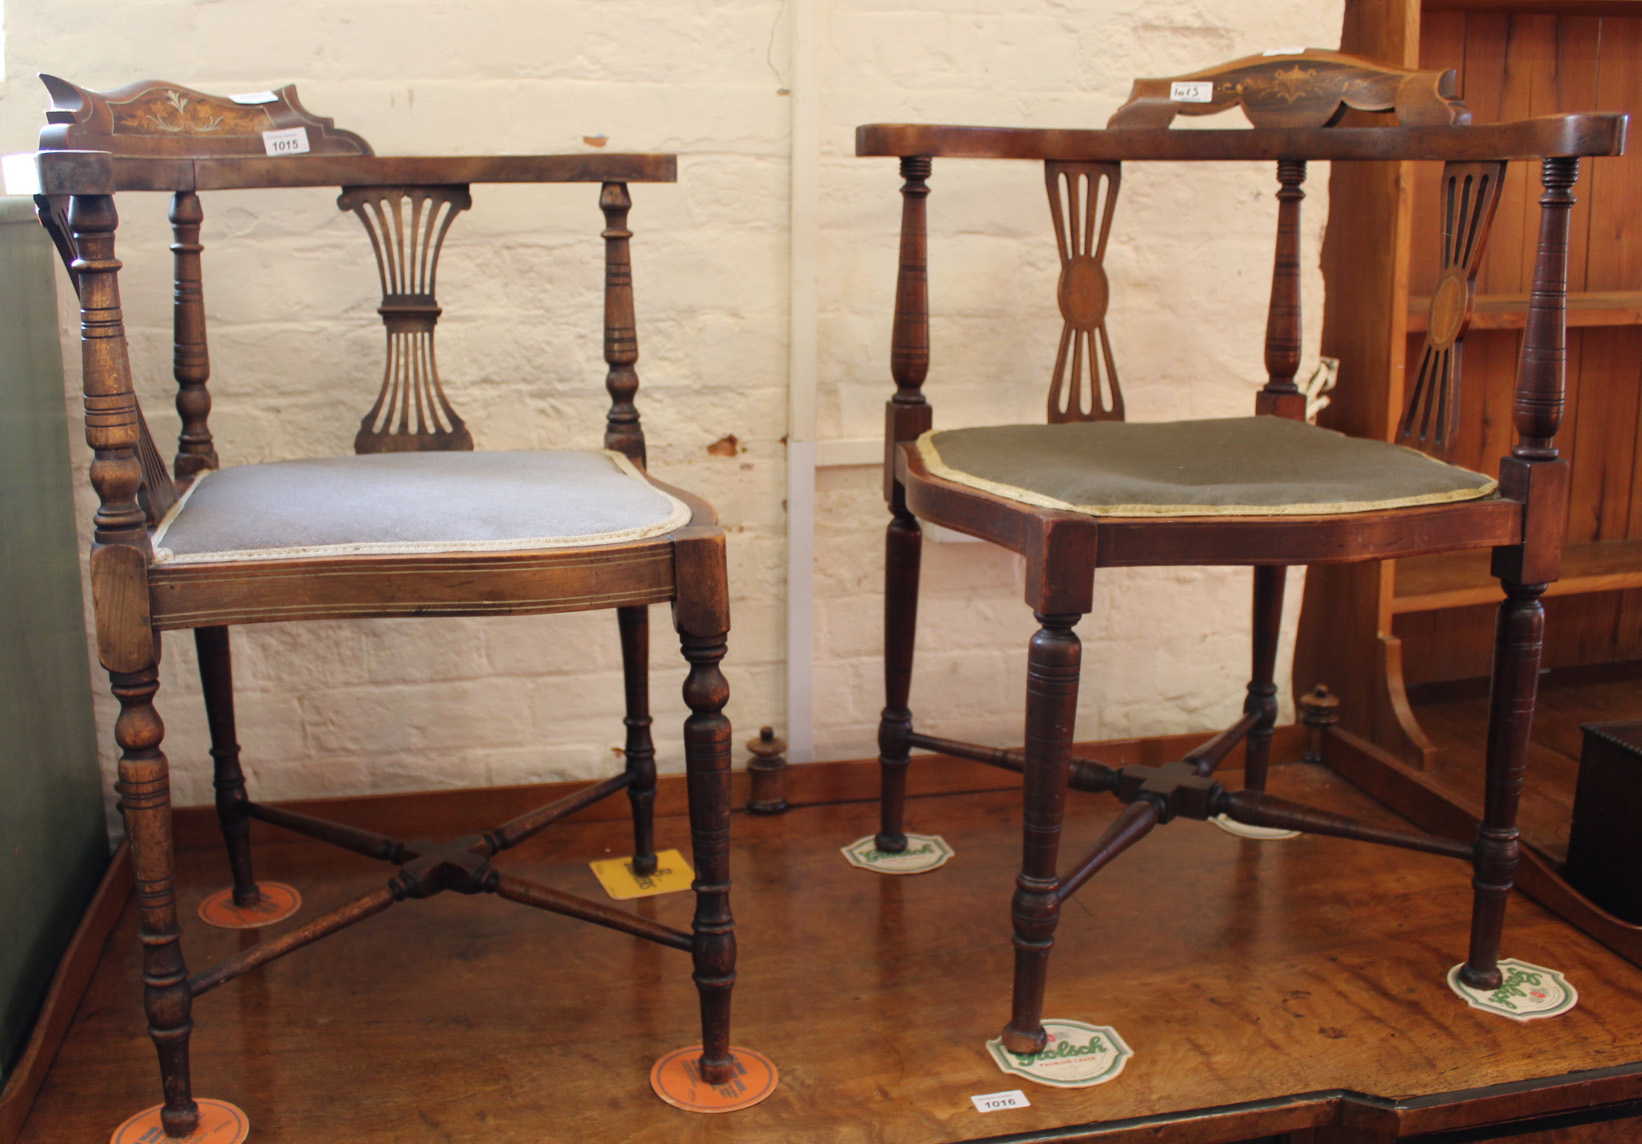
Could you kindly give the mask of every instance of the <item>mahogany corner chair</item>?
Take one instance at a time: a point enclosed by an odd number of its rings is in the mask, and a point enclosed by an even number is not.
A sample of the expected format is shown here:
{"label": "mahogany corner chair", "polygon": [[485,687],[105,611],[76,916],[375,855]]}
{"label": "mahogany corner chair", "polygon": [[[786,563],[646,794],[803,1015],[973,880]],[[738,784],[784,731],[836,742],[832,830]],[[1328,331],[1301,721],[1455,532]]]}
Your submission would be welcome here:
{"label": "mahogany corner chair", "polygon": [[[697,1067],[709,1084],[730,1080],[729,1014],[735,955],[728,866],[731,728],[722,713],[729,692],[719,668],[729,630],[723,533],[709,504],[650,478],[635,397],[637,348],[628,231],[629,182],[674,182],[676,157],[659,154],[377,158],[365,140],[303,110],[293,87],[225,99],[154,81],[100,94],[45,76],[52,100],[38,153],[7,159],[8,191],[31,194],[80,295],[86,430],[98,503],[90,558],[97,647],[118,699],[119,795],[133,859],[143,947],[144,1003],[163,1078],[165,1133],[186,1136],[199,1119],[189,1080],[190,1007],[202,994],[261,965],[414,897],[487,893],[617,930],[692,954],[704,1045]],[[624,771],[481,834],[443,843],[409,842],[252,801],[246,794],[234,724],[228,628],[235,624],[326,618],[505,615],[615,609],[625,676]],[[338,207],[363,221],[380,275],[388,355],[379,393],[356,435],[354,456],[220,467],[210,430],[200,191],[341,186]],[[595,183],[603,219],[603,343],[610,400],[601,450],[475,453],[471,434],[444,394],[434,361],[435,279],[442,244],[475,183]],[[217,805],[238,907],[258,905],[248,831],[255,819],[398,866],[380,887],[201,972],[185,967],[173,883],[168,766],[155,704],[162,631],[194,631],[209,722]],[[647,607],[669,601],[688,667],[684,734],[696,900],[691,933],[536,884],[492,860],[570,813],[624,790],[631,801],[636,873],[654,873],[655,752],[649,728]],[[181,432],[173,463],[165,464],[137,403],[122,322],[114,199],[134,191],[170,191],[175,263],[175,371]]]}
{"label": "mahogany corner chair", "polygon": [[[1103,131],[880,124],[857,128],[857,155],[900,158],[903,204],[891,356],[896,393],[887,403],[885,492],[888,503],[880,850],[904,850],[905,776],[912,749],[940,752],[1024,773],[1024,853],[1012,904],[1015,956],[1013,1005],[1002,1043],[1017,1054],[1041,1050],[1047,966],[1062,905],[1093,875],[1160,824],[1181,816],[1347,837],[1472,861],[1474,903],[1464,984],[1495,989],[1504,912],[1519,855],[1515,818],[1536,691],[1543,622],[1540,596],[1559,571],[1570,471],[1553,443],[1562,411],[1568,226],[1580,157],[1622,154],[1626,121],[1620,114],[1574,114],[1472,126],[1450,72],[1409,72],[1317,49],[1251,57],[1188,75],[1139,81]],[[1473,842],[1376,828],[1264,794],[1277,707],[1274,665],[1287,566],[1361,561],[1488,547],[1501,588],[1488,737],[1485,820]],[[1105,317],[1109,285],[1102,265],[1125,161],[1275,160],[1278,185],[1276,252],[1265,338],[1266,374],[1252,418],[1127,424]],[[1306,397],[1294,383],[1300,355],[1300,208],[1308,159],[1335,161],[1442,161],[1442,264],[1425,347],[1395,443],[1350,438],[1306,423]],[[926,201],[934,158],[1042,161],[1061,264],[1057,298],[1064,325],[1049,387],[1047,423],[935,431],[923,387],[931,362]],[[1071,756],[1081,653],[1074,626],[1090,610],[1099,567],[1245,564],[1254,567],[1252,676],[1241,718],[1173,764],[1115,768]],[[909,707],[923,520],[960,531],[1016,552],[1026,559],[1026,599],[1040,627],[1029,644],[1024,750],[999,750],[918,732]],[[1532,296],[1514,390],[1515,445],[1495,480],[1446,463],[1459,419],[1460,343],[1469,319],[1476,273],[1507,161],[1538,160],[1544,189]],[[1127,806],[1089,854],[1063,871],[1057,855],[1067,789],[1112,793]],[[1241,106],[1250,128],[1170,130],[1175,116],[1214,114]],[[1216,765],[1245,743],[1245,789],[1232,791],[1213,778]]]}

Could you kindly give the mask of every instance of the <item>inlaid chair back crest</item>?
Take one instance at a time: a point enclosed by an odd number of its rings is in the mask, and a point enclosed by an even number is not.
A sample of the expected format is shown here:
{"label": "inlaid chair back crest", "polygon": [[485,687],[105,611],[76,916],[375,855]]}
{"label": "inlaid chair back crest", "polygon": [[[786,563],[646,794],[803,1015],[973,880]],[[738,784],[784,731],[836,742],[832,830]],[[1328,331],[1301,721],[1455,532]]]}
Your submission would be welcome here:
{"label": "inlaid chair back crest", "polygon": [[[1458,97],[1455,71],[1413,71],[1383,66],[1334,51],[1296,48],[1250,57],[1180,76],[1135,80],[1129,99],[1107,122],[1110,130],[1167,130],[1178,116],[1204,116],[1240,109],[1254,128],[1300,129],[1336,126],[1352,111],[1363,112],[1352,124],[1391,127],[1444,127],[1470,124],[1470,113]],[[1104,261],[1121,181],[1121,161],[1045,161],[1046,183],[1061,265],[1057,296],[1064,323],[1052,371],[1047,413],[1049,422],[1123,420],[1124,402],[1106,319],[1110,292]],[[1397,440],[1445,458],[1452,454],[1459,413],[1459,354],[1474,295],[1474,281],[1502,183],[1502,162],[1450,162],[1445,165],[1441,269],[1425,350],[1413,381]],[[1300,211],[1306,167],[1304,158],[1278,161],[1278,228],[1265,354],[1268,380],[1259,400],[1258,411],[1303,418],[1306,401],[1295,383],[1300,351]]]}
{"label": "inlaid chair back crest", "polygon": [[[182,425],[177,453],[167,467],[137,406],[135,412],[142,477],[139,499],[152,524],[176,502],[178,484],[219,463],[207,422],[211,406],[200,236],[203,208],[188,166],[195,161],[307,157],[363,157],[375,154],[365,139],[305,110],[293,84],[271,91],[218,97],[165,81],[144,81],[107,92],[91,91],[56,77],[41,76],[53,101],[40,140],[41,150],[96,151],[157,164],[161,186],[177,187],[170,210],[175,264],[174,367]],[[455,217],[472,206],[468,184],[456,182],[352,186],[341,176],[338,207],[361,220],[376,260],[382,299],[378,311],[386,330],[385,364],[376,400],[362,419],[354,441],[356,453],[473,449],[474,439],[442,388],[435,357],[434,331],[442,311],[435,296],[439,258]],[[605,353],[611,402],[604,443],[643,466],[646,450],[633,400],[638,384],[626,216],[631,203],[624,182],[605,182],[599,201],[605,221]],[[39,212],[78,288],[68,195],[37,195]],[[274,173],[234,185],[281,186]]]}

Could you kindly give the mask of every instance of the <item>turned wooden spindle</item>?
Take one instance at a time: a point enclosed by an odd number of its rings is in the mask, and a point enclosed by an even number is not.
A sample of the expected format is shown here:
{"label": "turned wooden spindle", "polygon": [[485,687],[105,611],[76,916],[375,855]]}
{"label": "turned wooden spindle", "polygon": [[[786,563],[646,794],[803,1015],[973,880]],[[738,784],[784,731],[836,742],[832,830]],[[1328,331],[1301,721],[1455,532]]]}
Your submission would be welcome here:
{"label": "turned wooden spindle", "polygon": [[874,845],[881,851],[899,853],[907,847],[904,830],[906,775],[910,762],[909,736],[912,730],[912,716],[908,706],[915,650],[918,591],[921,563],[921,529],[917,519],[905,511],[894,514],[886,530],[886,570],[884,624],[884,660],[885,706],[881,713],[878,736],[881,787],[880,826]]}
{"label": "turned wooden spindle", "polygon": [[1302,761],[1311,764],[1323,764],[1325,760],[1323,745],[1330,728],[1339,723],[1340,699],[1331,693],[1325,684],[1318,683],[1311,692],[1301,697],[1298,702],[1300,723],[1306,728],[1306,740]]}
{"label": "turned wooden spindle", "polygon": [[198,1124],[198,1108],[192,1098],[189,1066],[190,1000],[174,895],[168,761],[160,747],[165,729],[152,701],[158,686],[158,643],[148,623],[146,591],[136,600],[128,587],[135,572],[138,587],[150,555],[145,515],[136,498],[145,473],[138,457],[140,425],[123,328],[114,237],[118,219],[111,195],[87,195],[74,197],[69,216],[77,256],[73,268],[80,294],[86,440],[93,451],[90,478],[98,497],[91,560],[93,599],[98,616],[98,653],[121,709],[114,730],[120,750],[117,788],[130,846],[143,947],[144,1004],[159,1063],[165,1100],[161,1117],[167,1135],[184,1136]]}
{"label": "turned wooden spindle", "polygon": [[752,756],[747,765],[751,787],[747,809],[748,813],[759,815],[782,814],[790,808],[783,795],[782,781],[787,765],[784,754],[788,744],[776,735],[772,726],[761,727],[758,737],[748,741],[746,746]]}
{"label": "turned wooden spindle", "polygon": [[1535,271],[1514,388],[1513,417],[1519,439],[1511,455],[1522,460],[1546,460],[1558,456],[1552,440],[1562,418],[1566,361],[1565,328],[1569,218],[1575,200],[1572,189],[1578,178],[1579,158],[1554,157],[1543,160],[1541,214]]}
{"label": "turned wooden spindle", "polygon": [[1498,610],[1487,743],[1484,817],[1474,843],[1474,902],[1468,958],[1459,975],[1465,984],[1480,989],[1498,988],[1501,977],[1497,964],[1507,902],[1519,858],[1517,819],[1536,696],[1543,638],[1544,613],[1540,597],[1546,585],[1507,585],[1507,597]]}
{"label": "turned wooden spindle", "polygon": [[896,392],[886,404],[884,482],[892,519],[886,528],[885,655],[885,705],[880,718],[881,823],[874,843],[880,851],[899,852],[905,849],[904,819],[906,774],[910,759],[911,714],[908,705],[914,651],[922,534],[918,521],[905,507],[904,493],[895,478],[895,451],[901,443],[914,441],[932,424],[932,412],[921,391],[929,366],[927,183],[932,167],[929,157],[910,156],[900,159],[903,203],[890,361]]}
{"label": "turned wooden spindle", "polygon": [[699,993],[705,1042],[699,1068],[703,1079],[712,1085],[726,1083],[735,1071],[729,1048],[730,999],[735,979],[736,944],[729,901],[729,787],[731,776],[731,726],[722,712],[730,693],[719,665],[727,649],[724,634],[680,632],[681,646],[690,668],[682,693],[691,713],[684,726],[696,903],[692,924],[694,977]]}
{"label": "turned wooden spindle", "polygon": [[94,517],[94,542],[98,545],[127,544],[148,553],[145,513],[135,498],[144,474],[137,455],[139,420],[125,339],[117,275],[121,265],[114,255],[114,232],[118,221],[112,195],[76,195],[69,212],[77,256],[73,268],[80,289],[82,374],[86,442],[94,453],[89,476],[100,501]]}
{"label": "turned wooden spindle", "polygon": [[1257,397],[1256,412],[1304,420],[1306,400],[1295,384],[1301,354],[1300,235],[1301,204],[1305,194],[1300,188],[1306,176],[1306,161],[1286,159],[1277,162],[1280,187],[1276,247],[1265,343],[1265,364],[1269,380]]}
{"label": "turned wooden spindle", "polygon": [[121,748],[117,788],[131,852],[142,943],[142,972],[148,1029],[158,1054],[164,1097],[161,1119],[168,1136],[181,1136],[190,1133],[198,1123],[198,1108],[191,1095],[189,1040],[193,1029],[188,975],[181,948],[172,869],[172,843],[168,761],[160,748],[165,729],[152,701],[159,684],[157,665],[133,672],[110,671],[112,689],[122,708],[115,724],[115,740]]}
{"label": "turned wooden spindle", "polygon": [[602,235],[605,241],[604,354],[608,367],[606,385],[611,401],[603,447],[626,454],[640,468],[646,465],[645,441],[635,400],[639,382],[637,371],[638,350],[630,255],[631,231],[626,227],[631,200],[626,183],[608,182],[602,185],[600,205],[607,223]]}
{"label": "turned wooden spindle", "polygon": [[1244,713],[1259,716],[1247,733],[1245,752],[1245,787],[1262,792],[1266,786],[1271,743],[1277,716],[1277,688],[1274,675],[1287,570],[1285,566],[1259,565],[1253,571],[1252,670],[1244,707]]}
{"label": "turned wooden spindle", "polygon": [[1081,662],[1081,643],[1072,628],[1082,616],[1034,613],[1041,627],[1030,642],[1028,659],[1022,863],[1012,901],[1015,959],[1012,1018],[1001,1034],[1004,1046],[1014,1053],[1034,1053],[1044,1048],[1047,1036],[1041,1022],[1048,965],[1061,908],[1057,862],[1066,799]]}
{"label": "turned wooden spindle", "polygon": [[173,326],[174,330],[173,372],[179,388],[174,402],[182,423],[172,470],[178,482],[219,466],[208,422],[212,402],[207,386],[210,370],[203,296],[201,226],[204,213],[197,193],[181,190],[173,196],[169,219],[173,226],[174,284]]}
{"label": "turned wooden spindle", "polygon": [[215,807],[228,853],[233,883],[233,904],[242,908],[256,904],[261,895],[253,871],[246,784],[240,760],[240,747],[236,735],[229,628],[222,626],[196,628],[194,634],[205,701],[214,772]]}
{"label": "turned wooden spindle", "polygon": [[633,870],[636,875],[651,875],[658,869],[654,845],[653,810],[656,788],[655,749],[651,732],[652,721],[649,709],[648,609],[642,606],[617,608],[622,654],[625,694],[625,769],[630,781],[627,790],[632,812],[634,837]]}

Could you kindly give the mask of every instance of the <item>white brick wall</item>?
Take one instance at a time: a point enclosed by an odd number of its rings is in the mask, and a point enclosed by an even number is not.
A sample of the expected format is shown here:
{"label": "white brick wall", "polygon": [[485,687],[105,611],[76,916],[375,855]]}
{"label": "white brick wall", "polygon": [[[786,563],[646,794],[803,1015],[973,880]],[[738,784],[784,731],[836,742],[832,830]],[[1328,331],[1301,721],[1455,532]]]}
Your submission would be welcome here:
{"label": "white brick wall", "polygon": [[[678,150],[679,185],[633,187],[641,391],[654,471],[713,500],[729,528],[735,624],[727,664],[738,743],[766,722],[783,725],[790,130],[788,12],[781,0],[411,3],[401,0],[293,0],[279,9],[191,0],[112,6],[90,0],[6,0],[0,147],[31,147],[45,101],[35,70],[106,88],[151,75],[221,92],[297,82],[309,108],[365,135],[381,154],[580,151],[601,135],[611,150]],[[1047,0],[968,0],[910,6],[816,0],[822,96],[820,435],[875,435],[884,398],[899,196],[893,162],[852,158],[853,125],[875,119],[1098,126],[1125,96],[1132,75],[1176,72],[1275,44],[1337,42],[1341,3],[1237,0],[1219,5],[1102,0],[1073,9]],[[235,631],[241,738],[255,789],[274,798],[584,777],[609,770],[622,732],[615,619],[598,614],[524,619],[290,624]],[[380,378],[375,272],[357,222],[314,192],[209,194],[204,231],[218,449],[227,463],[344,452]],[[481,186],[451,234],[440,278],[442,375],[481,447],[597,444],[603,423],[596,190]],[[1129,171],[1112,252],[1113,329],[1132,417],[1241,414],[1253,402],[1271,239],[1268,170]],[[1058,324],[1051,302],[1055,269],[1039,172],[1026,165],[938,163],[933,181],[935,364],[928,390],[942,425],[1038,414]],[[1103,575],[1087,622],[1083,736],[1213,726],[1238,709],[1246,657],[1247,572],[1136,572]],[[974,545],[929,545],[916,705],[928,730],[1016,741],[1028,617],[1015,558]],[[872,471],[825,470],[818,488],[815,701],[818,758],[869,754],[878,705],[882,505]],[[140,395],[163,450],[173,438],[166,202],[159,195],[121,200],[125,301]],[[210,801],[206,741],[190,638],[168,634],[160,697],[180,804]],[[653,611],[653,687],[663,770],[680,770],[680,667],[665,608]],[[105,767],[112,768],[112,701],[97,683]],[[1313,172],[1310,219],[1321,220],[1326,170]],[[64,339],[75,363],[72,295],[63,287]],[[728,433],[743,445],[734,459],[705,451]],[[74,430],[83,502],[89,511],[85,447]],[[1321,295],[1313,289],[1307,319],[1315,336]],[[66,382],[77,418],[77,375]]]}

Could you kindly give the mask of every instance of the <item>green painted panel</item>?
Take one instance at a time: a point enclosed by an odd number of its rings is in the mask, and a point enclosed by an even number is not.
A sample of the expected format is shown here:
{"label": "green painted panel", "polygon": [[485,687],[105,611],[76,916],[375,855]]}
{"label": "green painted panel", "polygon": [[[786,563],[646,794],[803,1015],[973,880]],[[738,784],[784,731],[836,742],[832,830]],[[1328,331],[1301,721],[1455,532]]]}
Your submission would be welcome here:
{"label": "green painted panel", "polygon": [[59,959],[110,859],[100,788],[83,612],[53,275],[62,273],[49,238],[34,218],[31,200],[0,198],[0,936],[0,1078],[16,1063]]}

